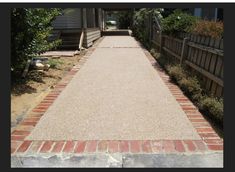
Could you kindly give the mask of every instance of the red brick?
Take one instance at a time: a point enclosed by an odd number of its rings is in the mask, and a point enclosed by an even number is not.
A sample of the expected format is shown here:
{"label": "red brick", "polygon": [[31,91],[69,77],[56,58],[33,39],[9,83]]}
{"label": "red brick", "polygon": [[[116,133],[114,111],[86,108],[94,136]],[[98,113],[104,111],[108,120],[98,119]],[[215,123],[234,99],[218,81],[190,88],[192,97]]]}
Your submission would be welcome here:
{"label": "red brick", "polygon": [[174,141],[168,140],[163,140],[162,144],[163,142],[163,150],[166,152],[174,152],[175,150],[175,146],[173,142]]}
{"label": "red brick", "polygon": [[185,110],[183,111],[187,114],[195,113],[193,114],[198,113],[198,110]]}
{"label": "red brick", "polygon": [[11,135],[11,140],[14,141],[12,140],[17,141],[23,141],[24,140],[26,136],[22,135]]}
{"label": "red brick", "polygon": [[132,140],[131,142],[130,140],[130,149],[132,153],[136,153],[141,152],[141,141],[136,140]]}
{"label": "red brick", "polygon": [[[49,101],[51,100],[53,102],[56,98],[49,97],[45,97],[44,100]],[[39,112],[40,112],[40,111],[39,110]]]}
{"label": "red brick", "polygon": [[186,102],[182,101],[184,102],[177,102],[182,106],[195,106],[190,102]]}
{"label": "red brick", "polygon": [[106,152],[108,147],[108,142],[103,140],[101,141],[99,141],[98,146],[98,150],[102,152]]}
{"label": "red brick", "polygon": [[38,117],[39,118],[45,114],[43,113],[32,113],[28,115],[30,116],[28,117]]}
{"label": "red brick", "polygon": [[12,132],[11,135],[21,135],[25,136],[31,133],[28,131],[18,130],[16,130]]}
{"label": "red brick", "polygon": [[18,152],[23,152],[27,151],[27,150],[30,146],[32,142],[33,141],[24,141],[20,146],[17,151]]}
{"label": "red brick", "polygon": [[91,141],[87,141],[86,148],[86,152],[96,152],[97,145],[98,141],[97,140],[93,140]]}
{"label": "red brick", "polygon": [[23,142],[19,141],[11,141],[11,154],[13,154],[21,144]]}
{"label": "red brick", "polygon": [[223,145],[223,140],[221,139],[205,139],[204,142],[208,145]]}
{"label": "red brick", "polygon": [[211,150],[223,150],[223,145],[208,145],[208,148]]}
{"label": "red brick", "polygon": [[54,142],[52,141],[45,141],[43,145],[40,150],[41,153],[46,153],[50,151]]}
{"label": "red brick", "polygon": [[49,105],[40,105],[39,107],[39,105],[35,107],[35,109],[46,110],[49,108]]}
{"label": "red brick", "polygon": [[40,103],[40,105],[39,103],[37,107],[49,107],[53,104],[51,103]]}
{"label": "red brick", "polygon": [[175,148],[176,151],[181,152],[185,152],[185,149],[183,144],[181,140],[174,140]]}
{"label": "red brick", "polygon": [[157,152],[161,152],[163,148],[162,147],[162,141],[160,140],[154,140],[156,141],[152,141],[152,151],[156,153]]}
{"label": "red brick", "polygon": [[38,122],[40,119],[41,118],[33,117],[28,117],[24,119],[23,122]]}
{"label": "red brick", "polygon": [[22,125],[34,126],[38,123],[36,122],[24,122],[24,121],[19,124]]}
{"label": "red brick", "polygon": [[211,128],[198,128],[196,129],[198,133],[215,133],[215,131]]}
{"label": "red brick", "polygon": [[47,110],[43,109],[39,109],[35,108],[31,111],[36,112],[45,112]]}
{"label": "red brick", "polygon": [[25,131],[29,131],[29,132],[33,130],[35,128],[32,126],[22,125],[18,125],[16,129],[16,130]]}
{"label": "red brick", "polygon": [[191,122],[205,122],[205,119],[190,119]]}
{"label": "red brick", "polygon": [[75,151],[73,152],[78,153],[83,153],[85,149],[86,145],[86,141],[77,141],[77,146],[76,144]]}
{"label": "red brick", "polygon": [[196,146],[194,144],[191,140],[184,140],[184,144],[185,143],[188,150],[191,151],[195,151],[196,150]]}
{"label": "red brick", "polygon": [[190,119],[205,119],[200,115],[188,115],[186,116]]}
{"label": "red brick", "polygon": [[47,104],[51,104],[55,101],[51,100],[47,100],[43,99],[44,100],[39,103],[42,103],[45,104],[43,103]]}
{"label": "red brick", "polygon": [[34,153],[38,152],[41,147],[42,147],[43,143],[43,141],[33,141],[33,142],[28,151],[29,152],[33,152]]}
{"label": "red brick", "polygon": [[193,111],[191,111],[187,112],[187,115],[198,115],[202,116],[202,115],[199,111],[195,110]]}
{"label": "red brick", "polygon": [[67,141],[65,144],[64,149],[63,147],[63,152],[70,153],[68,152],[73,152],[75,144],[75,142],[73,141]]}
{"label": "red brick", "polygon": [[203,151],[205,151],[207,149],[206,146],[203,141],[199,140],[194,140],[196,141],[193,141],[196,146],[198,150]]}
{"label": "red brick", "polygon": [[51,151],[51,152],[56,153],[57,153],[61,152],[63,147],[65,143],[64,141],[58,141],[56,142],[55,142],[54,146]]}
{"label": "red brick", "polygon": [[125,140],[119,142],[119,148],[120,152],[129,152],[129,141],[123,141]]}
{"label": "red brick", "polygon": [[188,102],[190,100],[187,98],[176,98],[177,101],[182,102]]}
{"label": "red brick", "polygon": [[145,140],[147,141],[143,141],[142,144],[142,148],[143,152],[148,152],[146,153],[152,152],[151,144],[149,140]]}
{"label": "red brick", "polygon": [[203,139],[212,138],[216,138],[214,139],[218,138],[219,140],[219,136],[214,132],[215,133],[199,133],[199,134]]}
{"label": "red brick", "polygon": [[51,93],[46,96],[47,97],[58,97],[59,94],[51,94]]}
{"label": "red brick", "polygon": [[190,106],[186,105],[188,106],[182,105],[181,104],[181,108],[184,110],[195,110],[197,109],[193,106]]}
{"label": "red brick", "polygon": [[109,141],[108,150],[108,152],[115,153],[113,152],[118,152],[118,146],[119,142],[117,141]]}
{"label": "red brick", "polygon": [[192,122],[193,126],[196,128],[203,127],[203,128],[207,127],[211,127],[210,126],[207,122]]}

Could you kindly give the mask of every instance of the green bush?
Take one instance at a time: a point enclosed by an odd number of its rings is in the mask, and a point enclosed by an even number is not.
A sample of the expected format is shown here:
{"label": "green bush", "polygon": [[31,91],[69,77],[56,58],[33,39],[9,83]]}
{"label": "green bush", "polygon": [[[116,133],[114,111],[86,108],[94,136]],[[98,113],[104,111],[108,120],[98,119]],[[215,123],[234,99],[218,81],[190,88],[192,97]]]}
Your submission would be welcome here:
{"label": "green bush", "polygon": [[223,99],[219,99],[211,97],[205,97],[205,99],[204,97],[200,103],[200,108],[208,113],[212,116],[217,120],[221,122],[222,124],[223,120]]}
{"label": "green bush", "polygon": [[198,19],[194,16],[193,16],[181,11],[182,10],[175,10],[174,12],[167,17],[162,20],[162,28],[164,33],[168,34],[175,35],[179,32],[190,32],[191,28],[191,26],[195,24],[197,20]]}
{"label": "green bush", "polygon": [[131,11],[122,11],[124,12],[119,12],[117,15],[118,21],[118,25],[119,29],[126,29],[130,28],[132,24],[132,20],[133,12]]}
{"label": "green bush", "polygon": [[149,36],[149,30],[147,26],[146,28],[146,25],[148,21],[150,14],[152,14],[152,16],[157,17],[159,19],[163,18],[162,17],[161,15],[162,9],[156,9],[142,8],[134,12],[133,19],[133,23],[132,27],[133,35],[142,42],[144,46],[148,47],[150,43]]}
{"label": "green bush", "polygon": [[51,24],[55,17],[61,13],[60,9],[54,8],[13,8],[11,11],[11,67],[13,74],[17,73],[21,73],[21,72],[24,67],[27,60],[37,55],[53,48],[59,45],[60,41],[58,40],[52,42],[48,42],[47,39],[52,29]]}
{"label": "green bush", "polygon": [[183,91],[189,96],[191,97],[191,99],[197,102],[200,101],[200,100],[202,96],[202,90],[199,82],[197,78],[195,77],[187,77],[189,78],[184,78],[179,81],[178,82]]}
{"label": "green bush", "polygon": [[173,79],[175,81],[180,81],[182,79],[187,77],[185,72],[181,66],[179,65],[172,65],[174,66],[170,66],[166,69],[168,69],[168,72],[172,80]]}

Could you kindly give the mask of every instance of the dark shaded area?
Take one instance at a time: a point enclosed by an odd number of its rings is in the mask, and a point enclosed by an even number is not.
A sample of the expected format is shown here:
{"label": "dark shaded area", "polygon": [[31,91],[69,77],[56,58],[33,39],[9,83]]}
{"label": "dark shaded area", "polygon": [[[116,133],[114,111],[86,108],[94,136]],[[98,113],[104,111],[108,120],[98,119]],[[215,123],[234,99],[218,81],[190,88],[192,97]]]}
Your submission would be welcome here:
{"label": "dark shaded area", "polygon": [[17,79],[12,80],[11,87],[11,93],[14,95],[21,95],[27,93],[36,93],[37,91],[37,90],[29,85],[29,82],[32,81],[39,83],[45,84],[45,81],[42,79],[46,77],[49,78],[53,78],[58,79],[58,77],[57,76],[49,75],[46,72],[34,70],[30,70],[26,77],[27,78],[23,78],[19,76],[15,78],[19,78],[16,80]]}

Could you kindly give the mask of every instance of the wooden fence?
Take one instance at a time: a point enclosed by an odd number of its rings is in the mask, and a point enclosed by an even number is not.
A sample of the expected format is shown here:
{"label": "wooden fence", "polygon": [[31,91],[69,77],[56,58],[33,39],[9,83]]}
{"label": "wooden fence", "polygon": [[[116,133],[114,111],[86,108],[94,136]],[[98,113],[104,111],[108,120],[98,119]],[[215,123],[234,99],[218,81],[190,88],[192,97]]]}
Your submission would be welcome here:
{"label": "wooden fence", "polygon": [[177,60],[180,64],[185,64],[192,69],[201,77],[204,88],[214,95],[218,97],[222,97],[224,88],[223,78],[224,62],[223,43],[223,39],[215,39],[208,37],[196,35],[185,33],[180,33],[177,37],[173,37],[168,35],[162,34],[160,30],[156,26],[152,26],[150,30],[150,36],[152,44],[161,54],[168,58],[173,58]]}

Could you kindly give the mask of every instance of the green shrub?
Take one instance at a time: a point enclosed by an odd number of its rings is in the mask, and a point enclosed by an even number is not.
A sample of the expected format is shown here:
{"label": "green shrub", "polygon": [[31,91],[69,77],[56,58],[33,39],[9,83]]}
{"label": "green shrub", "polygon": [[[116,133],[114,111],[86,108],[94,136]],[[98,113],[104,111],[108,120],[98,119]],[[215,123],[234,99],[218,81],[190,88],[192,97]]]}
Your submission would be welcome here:
{"label": "green shrub", "polygon": [[197,78],[195,77],[189,77],[187,78],[182,78],[178,83],[182,89],[186,94],[192,98],[192,100],[197,101],[195,102],[200,101],[200,100],[202,96],[202,90],[199,82]]}
{"label": "green shrub", "polygon": [[142,42],[144,46],[149,47],[150,43],[149,36],[149,30],[147,26],[146,28],[147,21],[148,23],[149,15],[151,14],[159,19],[163,18],[162,17],[161,13],[162,11],[162,9],[156,9],[142,8],[134,12],[133,18],[133,22],[132,27],[133,35]]}
{"label": "green shrub", "polygon": [[219,99],[211,97],[206,97],[202,99],[200,103],[200,108],[208,113],[216,119],[222,123],[223,121],[223,99]]}
{"label": "green shrub", "polygon": [[197,77],[195,76],[191,76],[191,73],[188,72],[187,69],[177,64],[175,64],[171,62],[169,63],[164,56],[159,56],[157,59],[160,65],[164,68],[165,68],[169,75],[171,79],[173,79],[179,86],[182,90],[192,101],[198,108],[207,114],[222,126],[223,118],[223,99],[218,99],[216,98],[203,95],[203,90]]}
{"label": "green shrub", "polygon": [[118,25],[119,29],[126,29],[130,27],[132,23],[133,11],[122,11],[121,13],[121,11],[117,13],[118,21]]}
{"label": "green shrub", "polygon": [[193,16],[181,11],[182,10],[175,10],[174,12],[167,17],[162,20],[162,28],[164,33],[169,34],[175,35],[179,32],[189,32],[191,30],[191,26],[194,25],[197,20],[198,19],[194,16]]}
{"label": "green shrub", "polygon": [[172,80],[173,79],[175,81],[180,81],[182,79],[187,77],[186,73],[183,68],[179,65],[173,65],[175,66],[170,66],[166,69],[168,69],[168,72]]}
{"label": "green shrub", "polygon": [[11,11],[11,67],[13,74],[21,72],[25,65],[27,60],[37,55],[53,48],[60,44],[60,41],[58,40],[52,42],[48,42],[47,39],[52,29],[51,24],[55,17],[61,13],[60,9],[54,8],[13,8]]}
{"label": "green shrub", "polygon": [[205,20],[199,20],[193,25],[192,29],[191,33],[192,33],[204,36],[208,36],[214,38],[221,39],[223,36],[224,29],[223,28],[223,24],[222,22],[218,22]]}

